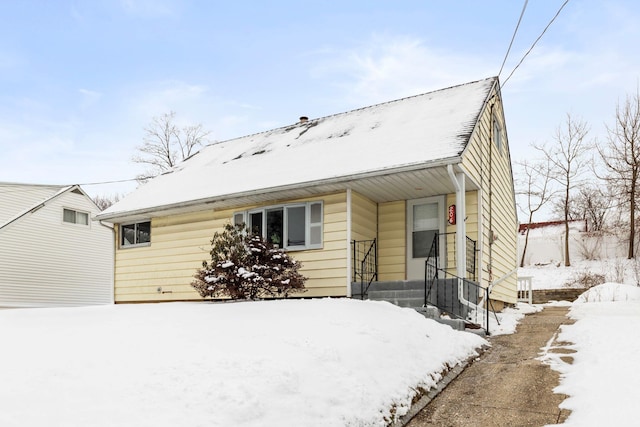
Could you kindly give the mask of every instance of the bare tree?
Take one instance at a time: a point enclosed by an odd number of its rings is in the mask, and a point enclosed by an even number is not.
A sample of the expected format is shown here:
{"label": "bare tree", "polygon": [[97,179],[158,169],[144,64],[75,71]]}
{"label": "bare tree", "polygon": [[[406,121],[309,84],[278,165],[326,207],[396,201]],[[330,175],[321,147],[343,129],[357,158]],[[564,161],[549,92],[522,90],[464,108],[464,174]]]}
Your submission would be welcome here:
{"label": "bare tree", "polygon": [[[528,224],[532,224],[534,214],[538,211],[551,200],[554,194],[551,184],[553,179],[549,158],[532,163],[526,161],[516,162],[519,167],[518,172],[518,177],[516,181],[517,188],[516,195],[521,196],[519,199],[524,199],[524,203],[519,203],[518,207],[528,218]],[[524,266],[529,237],[529,227],[526,228],[525,235],[525,241],[520,262],[520,268]]]}
{"label": "bare tree", "polygon": [[554,179],[560,186],[559,195],[563,212],[563,219],[565,227],[564,252],[565,266],[570,266],[569,241],[569,224],[573,191],[583,185],[582,176],[588,164],[586,153],[589,147],[586,137],[588,133],[587,124],[581,120],[574,120],[568,113],[564,126],[558,126],[554,138],[556,144],[549,146],[536,146],[549,161]]}
{"label": "bare tree", "polygon": [[606,215],[613,203],[612,199],[608,193],[604,191],[601,187],[591,183],[579,189],[579,193],[576,195],[573,212],[578,212],[577,219],[586,219],[590,227],[591,231],[599,231],[603,230],[605,223]]}
{"label": "bare tree", "polygon": [[195,153],[198,147],[206,143],[210,131],[204,130],[201,124],[179,127],[174,122],[176,113],[172,111],[153,118],[151,123],[146,127],[142,145],[137,147],[139,153],[131,158],[133,162],[144,164],[150,167],[143,173],[137,176],[137,180],[142,183],[170,169],[183,160]]}
{"label": "bare tree", "polygon": [[[606,215],[612,205],[612,198],[599,186],[595,183],[590,181],[584,183],[584,185],[579,187],[577,192],[570,201],[568,211],[568,218],[570,221],[577,220],[586,220],[590,227],[591,231],[601,231],[604,225]],[[554,199],[552,214],[564,217],[565,208],[563,199]]]}
{"label": "bare tree", "polygon": [[93,200],[100,210],[101,211],[105,210],[112,205],[120,200],[121,196],[118,194],[113,194],[111,195],[97,195],[93,197]]}
{"label": "bare tree", "polygon": [[628,259],[633,259],[635,254],[636,214],[637,209],[638,183],[640,176],[640,95],[637,90],[635,95],[626,97],[625,102],[616,106],[615,124],[611,127],[607,126],[608,135],[606,148],[597,148],[608,173],[604,178],[609,184],[610,188],[617,189],[618,195],[622,204],[628,207],[629,220]]}

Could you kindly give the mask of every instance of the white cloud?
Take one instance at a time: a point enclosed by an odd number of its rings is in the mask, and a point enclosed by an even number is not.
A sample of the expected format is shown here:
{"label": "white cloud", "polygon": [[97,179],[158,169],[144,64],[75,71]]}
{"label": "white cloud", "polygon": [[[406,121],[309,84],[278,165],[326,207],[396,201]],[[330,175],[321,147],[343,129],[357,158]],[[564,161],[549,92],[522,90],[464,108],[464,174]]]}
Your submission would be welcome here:
{"label": "white cloud", "polygon": [[311,71],[315,78],[330,78],[338,80],[339,84],[352,100],[357,100],[364,105],[417,94],[457,84],[488,77],[497,73],[497,69],[479,56],[459,55],[449,51],[436,49],[429,46],[422,40],[414,37],[379,35],[376,35],[359,47],[337,52],[334,57],[318,65]]}
{"label": "white cloud", "polygon": [[77,90],[82,96],[81,104],[81,108],[87,108],[97,103],[102,97],[102,93],[82,88]]}

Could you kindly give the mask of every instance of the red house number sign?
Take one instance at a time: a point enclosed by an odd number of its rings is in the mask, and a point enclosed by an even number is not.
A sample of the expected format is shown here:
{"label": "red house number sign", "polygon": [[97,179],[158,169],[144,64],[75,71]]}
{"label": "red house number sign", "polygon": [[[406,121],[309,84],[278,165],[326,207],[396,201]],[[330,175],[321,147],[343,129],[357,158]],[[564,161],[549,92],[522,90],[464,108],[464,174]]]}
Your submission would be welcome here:
{"label": "red house number sign", "polygon": [[455,204],[448,206],[448,223],[451,225],[455,225],[456,223],[456,206]]}

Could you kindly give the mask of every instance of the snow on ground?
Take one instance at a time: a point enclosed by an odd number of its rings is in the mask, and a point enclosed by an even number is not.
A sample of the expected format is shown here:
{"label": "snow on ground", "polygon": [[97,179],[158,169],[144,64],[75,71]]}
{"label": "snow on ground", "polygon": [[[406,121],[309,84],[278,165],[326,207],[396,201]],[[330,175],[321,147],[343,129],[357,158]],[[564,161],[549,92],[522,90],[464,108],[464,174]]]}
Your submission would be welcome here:
{"label": "snow on ground", "polygon": [[471,333],[454,331],[409,309],[399,308],[387,303],[339,299],[319,299],[217,304],[199,303],[173,303],[49,309],[20,309],[0,311],[0,425],[6,426],[383,426],[394,408],[398,416],[406,412],[417,387],[432,388],[444,370],[472,356],[487,341]]}
{"label": "snow on ground", "polygon": [[[637,425],[640,418],[640,407],[637,402],[640,371],[637,367],[637,357],[640,352],[640,287],[613,283],[606,283],[589,289],[571,305],[570,317],[575,320],[575,324],[562,326],[554,347],[552,342],[543,349],[541,358],[561,374],[560,384],[555,391],[569,396],[560,406],[573,412],[563,425],[584,427],[609,425],[616,426]],[[559,358],[563,355],[552,351],[557,348],[574,350],[572,364]]]}
{"label": "snow on ground", "polygon": [[[0,311],[0,425],[5,426],[114,426],[383,426],[393,417],[405,414],[418,387],[427,389],[435,385],[444,370],[474,355],[479,347],[487,344],[483,338],[425,319],[414,311],[386,303],[341,299],[319,299],[217,304],[201,303],[172,303],[49,309],[20,309]],[[572,411],[566,426],[633,425],[640,416],[640,406],[635,404],[640,373],[634,362],[640,351],[640,287],[607,282],[588,291],[574,303],[563,302],[554,304],[571,305],[570,316],[577,322],[562,327],[558,336],[543,349],[541,358],[561,373],[561,382],[556,391],[570,396],[561,405]],[[491,335],[512,333],[523,316],[542,307],[519,304],[490,320]],[[536,267],[533,280],[547,283],[550,288],[563,285],[558,266]],[[554,349],[560,345],[575,351],[572,365],[562,361]],[[594,269],[602,269],[604,263],[593,263]]]}

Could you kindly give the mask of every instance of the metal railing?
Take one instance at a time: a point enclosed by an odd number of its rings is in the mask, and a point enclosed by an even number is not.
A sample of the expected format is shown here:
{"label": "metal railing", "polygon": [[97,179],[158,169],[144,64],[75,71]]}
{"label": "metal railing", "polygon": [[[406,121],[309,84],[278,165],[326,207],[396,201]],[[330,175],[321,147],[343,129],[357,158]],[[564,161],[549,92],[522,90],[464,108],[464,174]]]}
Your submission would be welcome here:
{"label": "metal railing", "polygon": [[425,297],[425,305],[431,305],[437,307],[443,314],[479,325],[484,324],[485,331],[489,334],[489,312],[491,304],[489,297],[489,289],[481,286],[477,283],[468,279],[461,278],[442,269],[438,269],[434,278],[425,277],[426,296]]}
{"label": "metal railing", "polygon": [[372,282],[377,280],[378,276],[377,266],[378,262],[377,257],[377,242],[375,238],[372,240],[352,241],[352,252],[353,267],[352,282],[356,283],[360,282],[360,298],[364,299]]}
{"label": "metal railing", "polygon": [[470,277],[462,278],[449,272],[440,266],[440,242],[442,235],[435,235],[425,265],[424,306],[432,305],[450,316],[477,324],[484,323],[485,330],[489,334],[489,310],[492,304],[489,298],[489,289],[483,287],[475,281],[475,241],[467,237],[467,257],[466,270]]}
{"label": "metal railing", "polygon": [[[456,235],[455,231],[448,233],[437,233],[434,238],[434,242],[429,253],[430,256],[443,256],[447,258],[438,260],[438,268],[445,269],[452,273],[457,274],[456,265],[457,267]],[[476,280],[477,245],[476,241],[465,235],[465,246],[466,258],[465,269],[466,273],[465,278],[474,281]],[[446,252],[441,254],[440,250],[444,248]]]}

